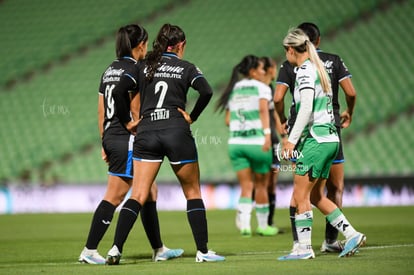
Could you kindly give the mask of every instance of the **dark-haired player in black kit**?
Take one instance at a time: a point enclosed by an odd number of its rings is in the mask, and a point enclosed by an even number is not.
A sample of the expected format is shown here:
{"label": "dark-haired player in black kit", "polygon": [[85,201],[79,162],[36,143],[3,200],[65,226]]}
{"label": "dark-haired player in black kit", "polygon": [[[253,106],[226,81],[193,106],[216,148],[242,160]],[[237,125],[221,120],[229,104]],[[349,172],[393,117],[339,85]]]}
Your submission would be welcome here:
{"label": "dark-haired player in black kit", "polygon": [[[186,43],[185,35],[181,28],[175,25],[163,24],[153,44],[153,50],[149,52],[145,60],[140,67],[140,74],[138,85],[141,105],[140,110],[140,121],[134,143],[134,176],[131,197],[126,202],[120,212],[118,225],[116,229],[113,246],[109,251],[107,257],[107,264],[119,264],[124,244],[149,194],[151,187],[165,156],[169,159],[171,166],[181,185],[187,202],[187,216],[197,248],[196,258],[197,262],[223,261],[225,258],[207,249],[208,238],[206,212],[201,195],[199,169],[196,145],[190,129],[190,124],[196,120],[212,98],[212,89],[199,69],[194,65],[182,59]],[[185,110],[187,93],[190,87],[199,92],[199,97],[190,115]]]}
{"label": "dark-haired player in black kit", "polygon": [[[346,128],[352,123],[352,116],[356,100],[356,92],[351,80],[351,75],[341,58],[337,55],[323,52],[318,47],[320,43],[320,32],[318,27],[312,23],[304,22],[297,27],[303,30],[317,49],[320,58],[324,64],[324,66],[328,73],[331,81],[331,87],[333,94],[333,108],[335,120],[335,125],[340,138],[341,128]],[[295,68],[286,60],[280,68],[279,71],[274,99],[279,116],[282,123],[287,123],[286,128],[288,133],[294,124],[296,117],[295,106],[295,102],[292,103],[288,122],[284,113],[284,102],[283,100],[288,88],[293,93],[295,84],[296,74]],[[342,146],[342,142],[340,142],[339,152],[331,167],[329,177],[326,184],[327,190],[327,197],[332,201],[340,208],[342,207],[342,200],[344,185],[344,158]],[[321,247],[321,252],[341,252],[343,248],[343,244],[337,240],[338,232],[328,221],[326,224],[325,239]],[[290,213],[293,239],[295,248],[297,240],[295,221],[296,208],[291,200]],[[339,90],[339,85],[345,93],[347,108],[342,114],[339,113],[340,109],[338,98]]]}
{"label": "dark-haired player in black kit", "polygon": [[[99,91],[98,108],[98,124],[103,146],[102,157],[108,164],[108,183],[106,192],[103,199],[98,206],[94,214],[85,247],[78,258],[80,262],[92,264],[105,264],[106,260],[97,251],[97,247],[108,228],[112,220],[115,209],[120,205],[130,188],[133,174],[132,167],[132,147],[134,136],[132,135],[138,122],[138,114],[133,115],[132,121],[130,111],[130,102],[132,95],[127,92],[136,90],[136,82],[138,78],[138,71],[136,66],[137,60],[144,58],[147,52],[148,35],[145,29],[135,24],[121,27],[117,33],[116,46],[117,59],[111,63],[102,75]],[[149,240],[153,249],[153,261],[159,261],[177,257],[183,253],[183,249],[169,249],[163,245],[161,239],[156,204],[156,186],[154,185],[151,195],[144,205],[142,212],[142,222]],[[119,106],[115,106],[115,101],[120,102]]]}

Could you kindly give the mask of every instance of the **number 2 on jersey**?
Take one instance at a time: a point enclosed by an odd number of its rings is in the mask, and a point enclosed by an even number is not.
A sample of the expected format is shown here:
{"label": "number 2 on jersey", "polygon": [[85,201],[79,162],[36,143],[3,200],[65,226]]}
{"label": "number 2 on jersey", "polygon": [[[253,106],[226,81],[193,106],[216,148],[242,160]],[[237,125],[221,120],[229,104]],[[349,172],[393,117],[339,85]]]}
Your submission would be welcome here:
{"label": "number 2 on jersey", "polygon": [[165,97],[168,89],[168,84],[164,81],[160,81],[156,83],[155,88],[155,93],[156,95],[159,91],[160,92],[160,96],[157,103],[156,108],[158,109],[162,108],[162,106],[164,102]]}

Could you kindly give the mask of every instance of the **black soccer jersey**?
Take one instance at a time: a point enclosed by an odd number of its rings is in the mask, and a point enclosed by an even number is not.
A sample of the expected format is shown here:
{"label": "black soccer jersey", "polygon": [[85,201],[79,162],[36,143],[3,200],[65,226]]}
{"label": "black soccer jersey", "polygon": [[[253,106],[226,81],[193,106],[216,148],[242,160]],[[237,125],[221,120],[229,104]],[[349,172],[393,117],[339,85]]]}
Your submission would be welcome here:
{"label": "black soccer jersey", "polygon": [[196,79],[204,77],[201,71],[193,64],[187,61],[181,59],[173,53],[164,53],[152,81],[145,80],[146,72],[145,63],[139,64],[140,75],[138,83],[141,101],[140,116],[142,119],[138,125],[137,131],[144,131],[150,129],[161,129],[179,127],[189,127],[182,114],[178,112],[177,108],[185,110],[187,98],[187,93],[189,89],[193,84]]}
{"label": "black soccer jersey", "polygon": [[[130,97],[129,92],[136,92],[137,88],[138,71],[136,65],[137,61],[130,57],[124,57],[124,58],[113,61],[111,65],[106,69],[101,78],[101,84],[100,82],[99,92],[104,98],[104,109],[105,113],[104,118],[104,134],[108,133],[118,135],[130,134],[124,126],[130,119]],[[117,98],[123,101],[118,104],[115,103],[114,95],[114,91],[117,91],[120,85],[125,87],[129,87],[129,89],[122,92]],[[117,106],[123,106],[124,110],[117,110]],[[128,118],[122,118],[120,114],[127,114]],[[123,84],[119,81],[125,82]]]}
{"label": "black soccer jersey", "polygon": [[[339,89],[339,84],[342,80],[346,78],[351,77],[351,75],[341,58],[337,55],[324,52],[318,49],[318,54],[320,58],[324,64],[325,68],[329,75],[331,81],[331,85],[333,96],[333,108],[336,126],[340,128],[340,118],[339,109],[340,109],[338,97]],[[292,66],[287,60],[281,66],[279,72],[277,80],[277,84],[280,84],[288,86],[291,93],[293,94],[294,90],[296,76],[296,72],[297,68]],[[290,130],[295,121],[296,117],[295,103],[293,98],[292,104],[290,110],[289,120],[288,121],[289,128]]]}

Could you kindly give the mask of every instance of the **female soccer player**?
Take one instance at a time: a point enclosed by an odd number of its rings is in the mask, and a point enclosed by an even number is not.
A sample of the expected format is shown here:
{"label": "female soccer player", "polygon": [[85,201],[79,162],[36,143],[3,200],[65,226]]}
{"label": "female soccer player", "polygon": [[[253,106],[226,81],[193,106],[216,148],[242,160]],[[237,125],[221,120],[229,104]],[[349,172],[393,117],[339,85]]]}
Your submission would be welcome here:
{"label": "female soccer player", "polygon": [[[99,90],[98,109],[98,125],[103,144],[102,157],[108,164],[108,183],[106,193],[94,214],[85,247],[78,258],[80,262],[92,264],[105,264],[105,259],[97,251],[97,247],[108,228],[112,220],[115,209],[124,199],[132,183],[132,169],[131,160],[133,135],[138,119],[137,115],[131,120],[129,102],[132,95],[127,92],[136,90],[137,72],[136,66],[137,60],[143,59],[147,52],[148,35],[145,29],[137,25],[127,25],[119,29],[116,40],[116,51],[117,59],[110,64],[102,76]],[[151,196],[144,205],[142,219],[143,225],[153,250],[153,262],[178,257],[183,253],[183,249],[169,249],[163,245],[161,240],[156,205],[156,186],[154,185]]]}
{"label": "female soccer player", "polygon": [[237,222],[242,236],[251,236],[251,214],[253,206],[252,195],[254,190],[255,207],[258,226],[256,233],[266,236],[272,236],[277,234],[277,228],[268,226],[269,204],[267,189],[272,161],[272,151],[271,134],[269,118],[269,103],[271,99],[271,90],[269,86],[263,83],[265,72],[263,68],[263,64],[257,56],[249,55],[243,58],[240,63],[234,67],[231,78],[225,90],[219,99],[217,109],[226,110],[225,121],[230,131],[228,143],[228,150],[233,169],[236,173],[241,188],[241,192],[237,209]]}
{"label": "female soccer player", "polygon": [[[141,101],[140,115],[141,119],[138,125],[134,145],[134,176],[131,197],[126,202],[120,212],[113,245],[107,256],[107,264],[119,264],[124,244],[147,198],[154,180],[165,156],[169,159],[171,166],[181,185],[187,202],[187,216],[197,248],[196,262],[225,261],[224,257],[216,254],[207,248],[208,237],[205,207],[201,196],[199,168],[195,141],[191,134],[190,126],[199,116],[211,99],[212,91],[210,86],[199,69],[191,63],[183,60],[186,43],[186,38],[182,29],[177,25],[163,24],[153,44],[153,50],[148,53],[145,63],[140,68],[140,75],[138,84]],[[186,97],[190,86],[198,91],[200,95],[191,113],[185,112]]]}
{"label": "female soccer player", "polygon": [[[314,23],[304,22],[297,27],[302,29],[308,36],[317,49],[318,54],[324,65],[330,77],[331,87],[333,95],[332,100],[336,127],[340,141],[338,154],[333,162],[326,185],[327,191],[327,197],[335,203],[340,209],[342,206],[342,199],[344,187],[344,156],[342,148],[341,133],[341,128],[347,128],[351,122],[356,99],[356,93],[351,79],[351,75],[341,58],[337,55],[324,52],[318,48],[320,43],[320,33],[319,29]],[[285,61],[279,71],[274,99],[279,116],[284,118],[284,111],[283,100],[288,88],[293,94],[296,74],[294,67],[287,61]],[[343,248],[342,242],[337,239],[338,235],[338,231],[327,222],[326,224],[325,237],[321,247],[321,252],[341,252]],[[341,115],[339,112],[340,108],[338,99],[339,95],[339,85],[345,93],[347,108]],[[290,209],[290,213],[294,243],[297,243],[296,229],[294,223],[294,216],[296,212],[296,208],[291,205]],[[290,117],[287,123],[290,130],[296,118],[295,103],[294,100],[290,111]]]}
{"label": "female soccer player", "polygon": [[296,147],[301,153],[301,157],[297,159],[294,180],[293,198],[297,211],[295,218],[295,223],[298,240],[298,244],[290,254],[280,257],[279,260],[311,259],[315,257],[311,242],[311,236],[313,217],[311,202],[312,195],[312,202],[326,217],[330,224],[343,234],[347,240],[339,257],[353,255],[358,248],[365,243],[366,239],[365,235],[356,231],[341,211],[324,193],[324,189],[331,165],[338,152],[339,146],[339,138],[335,127],[332,103],[332,92],[329,77],[318,55],[314,46],[309,40],[308,36],[300,29],[294,29],[289,31],[283,42],[286,52],[286,58],[292,65],[297,67],[296,82],[294,93],[294,97],[296,104],[297,117],[291,130],[288,139],[283,148],[283,155],[290,157]]}

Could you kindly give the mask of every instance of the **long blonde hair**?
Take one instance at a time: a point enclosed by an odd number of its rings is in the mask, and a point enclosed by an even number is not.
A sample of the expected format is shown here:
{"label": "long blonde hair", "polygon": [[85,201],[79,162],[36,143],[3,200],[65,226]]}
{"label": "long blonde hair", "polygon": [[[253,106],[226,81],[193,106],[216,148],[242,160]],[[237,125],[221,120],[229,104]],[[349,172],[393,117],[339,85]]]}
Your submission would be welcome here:
{"label": "long blonde hair", "polygon": [[318,55],[315,47],[309,39],[309,38],[301,29],[297,28],[289,29],[287,36],[284,38],[283,43],[284,47],[292,47],[296,51],[300,53],[308,52],[310,61],[315,65],[321,81],[322,89],[326,92],[331,91],[330,80],[328,73],[326,71],[322,61],[321,60]]}

